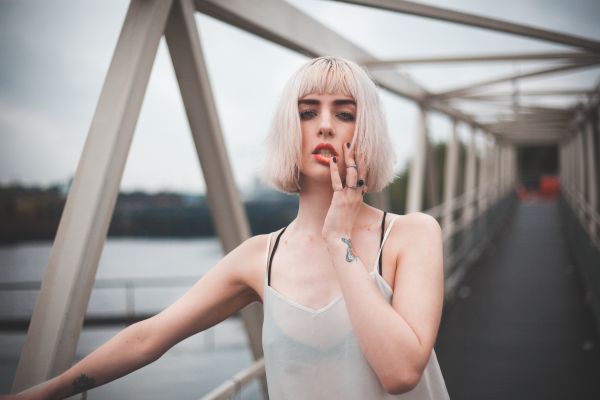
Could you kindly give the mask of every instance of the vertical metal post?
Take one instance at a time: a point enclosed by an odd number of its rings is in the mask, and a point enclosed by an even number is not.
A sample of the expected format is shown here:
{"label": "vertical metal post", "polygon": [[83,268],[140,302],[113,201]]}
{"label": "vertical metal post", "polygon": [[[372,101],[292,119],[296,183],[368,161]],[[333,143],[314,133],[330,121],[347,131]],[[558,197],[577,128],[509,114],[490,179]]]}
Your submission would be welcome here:
{"label": "vertical metal post", "polygon": [[[569,142],[570,168],[570,179],[569,186],[573,195],[576,195],[577,189],[577,172],[576,149],[576,145],[577,141],[574,133],[571,133]],[[577,198],[575,196],[574,200]]]}
{"label": "vertical metal post", "polygon": [[[568,137],[567,142],[567,149],[568,163],[567,161],[568,169],[568,175],[567,186],[571,195],[574,195],[576,188],[575,186],[576,182],[576,173],[575,169],[576,165],[575,160],[574,147],[575,143],[574,136],[571,132]],[[575,200],[572,197],[571,200]]]}
{"label": "vertical metal post", "polygon": [[[587,154],[588,188],[587,194],[588,193],[587,201],[592,211],[597,212],[598,208],[598,170],[599,166],[595,152],[597,139],[594,136],[593,122],[588,118],[585,125],[587,147],[586,145]],[[592,241],[595,242],[597,234],[597,228],[596,224],[592,218],[589,218],[589,224],[588,228]]]}
{"label": "vertical metal post", "polygon": [[567,171],[567,157],[566,144],[566,140],[563,138],[559,143],[560,153],[561,155],[559,167],[559,183],[561,194],[564,198],[566,195],[565,190],[565,186]]}
{"label": "vertical metal post", "polygon": [[497,140],[494,144],[493,151],[494,156],[493,159],[493,183],[494,181],[493,188],[494,192],[493,201],[494,205],[497,202],[501,194],[500,184],[501,168],[501,149],[502,145]]}
{"label": "vertical metal post", "polygon": [[487,208],[488,201],[489,181],[489,147],[487,142],[487,138],[485,138],[481,151],[479,164],[478,169],[477,198],[478,196],[477,205],[477,217],[481,216]]}
{"label": "vertical metal post", "polygon": [[475,128],[471,127],[467,149],[466,162],[466,168],[464,178],[464,188],[466,195],[466,204],[464,208],[462,216],[464,227],[472,221],[474,213],[474,201],[476,197],[476,159],[475,136]]}
{"label": "vertical metal post", "polygon": [[458,133],[458,123],[454,118],[452,121],[452,129],[446,150],[445,163],[444,196],[442,224],[444,239],[445,254],[449,254],[452,247],[452,243],[454,228],[454,213],[453,211],[457,188],[459,152]]}
{"label": "vertical metal post", "polygon": [[407,213],[421,211],[423,206],[423,192],[425,176],[425,172],[427,149],[428,136],[427,123],[427,111],[423,105],[421,105],[419,115],[419,124],[418,128],[415,153],[411,165],[410,172],[407,195],[406,210]]}
{"label": "vertical metal post", "polygon": [[584,210],[586,197],[586,155],[585,148],[584,125],[582,124],[577,127],[576,137],[577,153],[577,196],[579,203],[578,209],[579,213],[579,218],[583,223],[585,216]]}
{"label": "vertical metal post", "polygon": [[60,222],[21,355],[11,391],[17,392],[53,377],[70,367],[72,363],[100,257],[117,197],[120,182],[155,56],[171,6],[171,1],[153,0],[133,0],[129,7],[88,134]]}
{"label": "vertical metal post", "polygon": [[497,180],[497,188],[499,197],[501,197],[503,193],[503,188],[504,172],[503,167],[504,157],[504,145],[499,143],[498,148],[497,157],[498,157]]}
{"label": "vertical metal post", "polygon": [[[600,106],[599,104],[593,113],[593,117],[596,123],[591,126],[596,128],[594,133],[596,146],[596,154],[599,156],[596,158],[596,163],[597,167],[596,172],[597,180],[596,178],[597,187],[597,191],[599,191],[600,187],[597,186],[600,185],[600,177],[598,176],[600,167],[600,158],[599,160],[600,154]],[[600,214],[600,200],[596,206],[596,212]]]}
{"label": "vertical metal post", "polygon": [[435,157],[434,149],[432,144],[428,137],[426,149],[427,149],[426,153],[425,186],[426,184],[427,201],[428,207],[433,207],[439,204],[438,182],[438,178],[437,161]]}
{"label": "vertical metal post", "polygon": [[500,168],[498,168],[499,177],[498,188],[500,188],[500,198],[502,198],[506,192],[506,145],[501,143],[500,148],[500,152],[499,156],[500,160]]}
{"label": "vertical metal post", "polygon": [[514,149],[515,151],[514,145],[508,145],[507,148],[507,192],[513,190],[514,188],[514,153]]}

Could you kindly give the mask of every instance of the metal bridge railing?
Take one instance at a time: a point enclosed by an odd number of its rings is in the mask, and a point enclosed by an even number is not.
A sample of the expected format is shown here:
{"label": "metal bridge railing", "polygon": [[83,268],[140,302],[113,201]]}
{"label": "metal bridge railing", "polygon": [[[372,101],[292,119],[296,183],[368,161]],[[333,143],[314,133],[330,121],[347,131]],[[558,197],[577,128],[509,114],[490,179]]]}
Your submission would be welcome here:
{"label": "metal bridge railing", "polygon": [[579,103],[575,109],[574,116],[559,144],[561,197],[559,202],[566,239],[569,244],[571,260],[579,270],[586,292],[586,302],[590,305],[598,331],[600,332],[600,239],[598,235],[600,228],[600,204],[599,200],[600,180],[600,86],[599,83],[585,102]]}
{"label": "metal bridge railing", "polygon": [[[517,200],[516,193],[511,189],[499,196],[497,201],[491,202],[492,198],[491,194],[481,194],[477,197],[467,192],[457,197],[452,203],[452,207],[445,207],[444,202],[424,212],[440,220],[451,218],[452,222],[444,228],[444,257],[445,279],[445,293],[447,301],[453,299],[456,294],[456,289],[468,271],[470,267],[480,256],[486,247],[503,226],[503,222],[511,215]],[[464,218],[464,212],[468,207],[474,207],[477,211],[473,218]]]}
{"label": "metal bridge railing", "polygon": [[201,400],[227,400],[232,398],[241,392],[243,388],[250,384],[252,382],[259,378],[262,378],[265,374],[265,367],[264,358],[261,357],[248,367],[236,374],[231,378],[220,385],[212,391],[201,398]]}
{"label": "metal bridge railing", "polygon": [[[92,325],[131,323],[148,318],[161,310],[148,310],[142,311],[136,306],[137,298],[136,293],[141,289],[189,289],[203,275],[195,276],[127,278],[98,279],[94,281],[93,288],[94,293],[100,293],[104,290],[111,290],[119,292],[116,296],[122,296],[122,306],[118,311],[98,313],[87,310],[85,316],[85,324]],[[0,282],[0,292],[4,295],[12,293],[25,292],[38,293],[42,283],[38,281],[18,281],[16,282]],[[30,315],[0,315],[0,331],[25,330],[29,324]],[[114,302],[118,306],[119,298],[113,298]]]}

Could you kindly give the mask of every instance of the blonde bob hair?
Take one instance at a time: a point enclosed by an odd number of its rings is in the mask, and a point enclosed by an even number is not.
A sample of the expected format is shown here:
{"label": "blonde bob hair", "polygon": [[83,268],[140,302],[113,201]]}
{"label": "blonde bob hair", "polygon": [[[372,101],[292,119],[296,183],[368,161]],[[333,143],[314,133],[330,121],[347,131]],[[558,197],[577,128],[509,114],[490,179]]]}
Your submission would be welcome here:
{"label": "blonde bob hair", "polygon": [[297,193],[301,191],[299,165],[301,165],[302,137],[298,105],[298,100],[311,93],[328,94],[341,94],[352,97],[356,103],[357,114],[353,142],[359,141],[358,145],[365,154],[366,184],[369,192],[380,192],[395,178],[393,170],[396,159],[391,143],[376,86],[363,69],[353,62],[339,57],[319,57],[308,62],[293,74],[285,86],[274,116],[270,130],[265,143],[268,156],[263,164],[261,178],[265,182],[280,191],[290,193]]}

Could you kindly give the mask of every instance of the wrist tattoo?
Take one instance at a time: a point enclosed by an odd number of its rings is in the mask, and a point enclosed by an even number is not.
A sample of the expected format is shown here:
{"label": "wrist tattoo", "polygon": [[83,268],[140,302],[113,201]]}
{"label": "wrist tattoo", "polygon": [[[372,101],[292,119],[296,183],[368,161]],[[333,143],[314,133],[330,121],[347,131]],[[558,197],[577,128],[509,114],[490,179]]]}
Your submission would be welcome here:
{"label": "wrist tattoo", "polygon": [[351,243],[351,239],[341,238],[342,241],[347,245],[346,254],[346,258],[345,258],[347,262],[352,262],[356,260],[357,258],[352,252]]}
{"label": "wrist tattoo", "polygon": [[72,394],[76,394],[90,389],[94,387],[95,383],[94,379],[84,374],[82,374],[72,382],[73,392]]}

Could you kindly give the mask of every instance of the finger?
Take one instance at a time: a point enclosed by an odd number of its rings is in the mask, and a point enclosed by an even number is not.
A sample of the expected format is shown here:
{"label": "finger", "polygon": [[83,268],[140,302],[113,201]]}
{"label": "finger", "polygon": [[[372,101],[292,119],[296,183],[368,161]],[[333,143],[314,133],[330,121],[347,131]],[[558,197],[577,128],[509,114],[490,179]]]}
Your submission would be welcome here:
{"label": "finger", "polygon": [[365,156],[363,151],[359,148],[357,148],[356,152],[357,168],[358,166],[357,173],[357,185],[361,179],[362,180],[364,185],[365,183],[366,185],[365,179],[366,181],[366,169]]}
{"label": "finger", "polygon": [[332,187],[334,191],[342,190],[343,188],[342,182],[339,173],[338,166],[337,162],[334,162],[334,160],[338,161],[336,156],[335,158],[335,156],[330,159],[330,168]]}
{"label": "finger", "polygon": [[[356,165],[354,154],[354,146],[356,145],[351,145],[349,149],[346,144],[343,149],[346,171],[345,179],[346,185],[352,187],[356,186],[357,178],[357,168],[349,168],[347,166]],[[350,142],[347,143],[350,144]]]}

